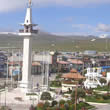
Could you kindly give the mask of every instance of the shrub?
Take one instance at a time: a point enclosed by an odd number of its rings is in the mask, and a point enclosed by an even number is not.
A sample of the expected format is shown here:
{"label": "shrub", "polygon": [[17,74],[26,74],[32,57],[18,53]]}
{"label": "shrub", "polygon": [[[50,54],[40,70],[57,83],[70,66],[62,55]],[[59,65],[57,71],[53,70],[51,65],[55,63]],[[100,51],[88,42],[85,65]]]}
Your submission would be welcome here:
{"label": "shrub", "polygon": [[61,78],[62,74],[58,74],[56,77],[56,79],[57,79]]}
{"label": "shrub", "polygon": [[44,106],[44,110],[45,109],[49,108],[50,104],[49,102],[45,102]]}
{"label": "shrub", "polygon": [[102,78],[101,77],[100,82],[101,84],[105,83],[103,84],[107,83],[106,79]]}
{"label": "shrub", "polygon": [[69,106],[73,104],[73,101],[69,100],[68,100],[65,102],[69,104]]}
{"label": "shrub", "polygon": [[[77,98],[79,101],[79,98],[84,98],[86,94],[84,90],[85,89],[79,88],[77,90]],[[75,91],[73,91],[71,95],[72,101],[76,100],[75,99]]]}
{"label": "shrub", "polygon": [[44,106],[44,104],[42,103],[38,103],[37,106],[38,110],[43,110]]}
{"label": "shrub", "polygon": [[61,106],[65,104],[65,100],[60,100],[59,103],[60,107]]}
{"label": "shrub", "polygon": [[58,103],[57,101],[52,101],[52,107],[56,106]]}
{"label": "shrub", "polygon": [[67,103],[64,104],[65,110],[69,110],[69,104]]}
{"label": "shrub", "polygon": [[61,87],[61,81],[52,81],[50,84],[51,87]]}
{"label": "shrub", "polygon": [[41,96],[41,100],[51,100],[52,98],[50,93],[48,92],[43,92]]}

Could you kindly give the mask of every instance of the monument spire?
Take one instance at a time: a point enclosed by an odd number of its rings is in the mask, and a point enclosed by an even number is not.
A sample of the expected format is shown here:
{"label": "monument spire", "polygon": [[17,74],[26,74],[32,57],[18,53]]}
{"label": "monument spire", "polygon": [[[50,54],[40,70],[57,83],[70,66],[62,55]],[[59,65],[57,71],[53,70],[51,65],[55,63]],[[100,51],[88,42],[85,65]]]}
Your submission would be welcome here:
{"label": "monument spire", "polygon": [[38,30],[33,28],[33,27],[37,25],[35,24],[33,24],[32,19],[32,0],[29,0],[29,1],[26,14],[25,20],[23,24],[21,25],[24,26],[24,29],[22,29],[19,31],[19,35],[24,37],[23,48],[23,66],[22,77],[22,81],[20,82],[20,86],[24,92],[25,91],[31,90],[32,83],[31,80],[31,69],[32,63],[31,65],[32,61],[32,54],[31,56],[32,52],[32,42],[33,36],[37,34],[38,32]]}
{"label": "monument spire", "polygon": [[29,0],[29,6],[30,8],[32,4],[32,0]]}

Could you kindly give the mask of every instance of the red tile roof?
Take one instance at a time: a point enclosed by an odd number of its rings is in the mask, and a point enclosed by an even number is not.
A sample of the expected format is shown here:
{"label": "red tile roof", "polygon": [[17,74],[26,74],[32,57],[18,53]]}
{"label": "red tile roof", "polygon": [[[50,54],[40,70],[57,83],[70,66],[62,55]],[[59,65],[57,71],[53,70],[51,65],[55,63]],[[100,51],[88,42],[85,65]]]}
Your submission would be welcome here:
{"label": "red tile roof", "polygon": [[83,61],[76,59],[70,59],[68,60],[70,63],[77,64],[83,64]]}
{"label": "red tile roof", "polygon": [[71,69],[70,72],[72,73],[76,73],[79,72],[75,69]]}
{"label": "red tile roof", "polygon": [[69,64],[69,62],[63,61],[59,61],[56,63],[61,64]]}
{"label": "red tile roof", "polygon": [[42,65],[38,62],[34,62],[33,61],[32,66],[40,66]]}
{"label": "red tile roof", "polygon": [[62,78],[75,79],[84,79],[86,78],[78,73],[66,73],[68,74],[64,74],[63,73]]}

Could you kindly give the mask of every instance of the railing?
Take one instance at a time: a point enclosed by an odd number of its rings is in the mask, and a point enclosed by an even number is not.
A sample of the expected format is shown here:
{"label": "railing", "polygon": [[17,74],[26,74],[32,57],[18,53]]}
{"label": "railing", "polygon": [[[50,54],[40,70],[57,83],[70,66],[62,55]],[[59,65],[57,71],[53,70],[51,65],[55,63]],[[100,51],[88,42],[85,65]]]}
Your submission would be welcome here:
{"label": "railing", "polygon": [[20,33],[33,33],[37,34],[38,32],[38,30],[33,30],[30,32],[27,31],[27,32],[24,31],[24,29],[19,30]]}

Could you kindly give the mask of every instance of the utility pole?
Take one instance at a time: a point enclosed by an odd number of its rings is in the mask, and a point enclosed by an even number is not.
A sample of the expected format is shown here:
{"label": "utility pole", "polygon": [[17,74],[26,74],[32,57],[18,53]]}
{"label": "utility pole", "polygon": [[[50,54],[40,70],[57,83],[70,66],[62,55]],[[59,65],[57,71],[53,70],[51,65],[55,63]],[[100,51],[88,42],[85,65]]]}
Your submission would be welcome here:
{"label": "utility pole", "polygon": [[6,81],[4,85],[5,85],[5,108],[6,106],[6,88],[7,90],[6,85]]}
{"label": "utility pole", "polygon": [[[75,94],[75,105],[74,109],[77,110],[77,91],[78,85],[78,81],[76,81],[76,85]],[[77,60],[77,72],[78,70],[78,58]],[[78,73],[76,73],[77,75],[77,79],[75,80],[78,80]]]}

